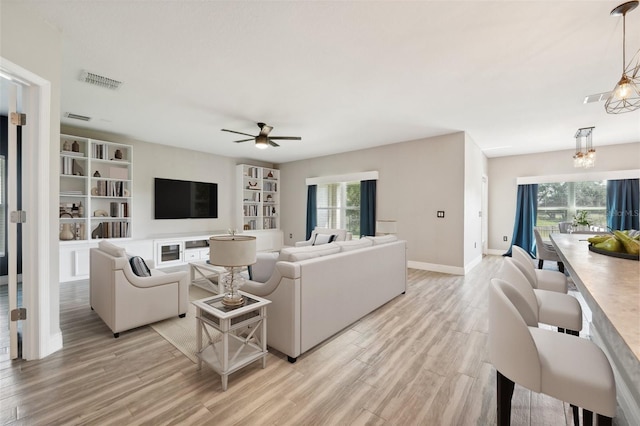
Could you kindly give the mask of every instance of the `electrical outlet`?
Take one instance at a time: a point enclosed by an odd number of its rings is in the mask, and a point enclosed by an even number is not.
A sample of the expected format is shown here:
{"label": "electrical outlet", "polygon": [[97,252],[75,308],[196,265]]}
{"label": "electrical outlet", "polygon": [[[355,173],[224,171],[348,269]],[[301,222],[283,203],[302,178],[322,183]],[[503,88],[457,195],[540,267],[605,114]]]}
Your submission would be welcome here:
{"label": "electrical outlet", "polygon": [[293,234],[291,232],[289,235],[290,240],[291,239],[293,238]]}
{"label": "electrical outlet", "polygon": [[503,241],[506,241],[504,242],[508,241],[508,237],[507,236],[503,236]]}
{"label": "electrical outlet", "polygon": [[437,217],[440,218],[444,218],[445,216],[445,212],[443,211],[437,211]]}

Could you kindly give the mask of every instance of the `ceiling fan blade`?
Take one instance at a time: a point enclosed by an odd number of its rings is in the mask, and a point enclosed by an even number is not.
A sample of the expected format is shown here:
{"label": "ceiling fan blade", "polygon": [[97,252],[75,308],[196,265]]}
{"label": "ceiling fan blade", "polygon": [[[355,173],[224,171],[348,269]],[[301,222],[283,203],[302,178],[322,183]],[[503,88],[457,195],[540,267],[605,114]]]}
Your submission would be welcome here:
{"label": "ceiling fan blade", "polygon": [[285,136],[273,136],[275,137],[270,137],[270,139],[283,140],[299,140],[303,139],[301,137]]}
{"label": "ceiling fan blade", "polygon": [[270,132],[273,128],[272,126],[269,126],[263,123],[258,123],[258,125],[260,128],[260,136],[268,136]]}
{"label": "ceiling fan blade", "polygon": [[246,139],[242,140],[234,141],[236,143],[240,143],[250,141],[252,141],[256,138],[252,138],[250,139]]}
{"label": "ceiling fan blade", "polygon": [[221,131],[229,132],[243,135],[247,136],[254,137],[254,135],[249,134],[232,130],[225,129],[221,129]]}
{"label": "ceiling fan blade", "polygon": [[280,145],[272,141],[271,138],[268,138],[268,142],[271,146],[275,147],[279,147]]}

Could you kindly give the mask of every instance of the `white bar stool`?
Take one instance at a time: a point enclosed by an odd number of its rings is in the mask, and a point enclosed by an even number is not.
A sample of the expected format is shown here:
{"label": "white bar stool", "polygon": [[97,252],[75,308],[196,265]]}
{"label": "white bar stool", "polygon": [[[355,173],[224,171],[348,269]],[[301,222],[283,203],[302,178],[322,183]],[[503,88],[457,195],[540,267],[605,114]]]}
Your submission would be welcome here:
{"label": "white bar stool", "polygon": [[522,296],[514,286],[503,280],[493,278],[489,284],[489,348],[491,361],[497,371],[497,422],[499,426],[510,425],[511,401],[515,383],[536,392],[545,394],[571,404],[573,410],[574,424],[578,424],[578,407],[583,407],[583,420],[591,422],[593,412],[597,413],[597,425],[611,425],[616,411],[616,393],[614,376],[608,360],[601,349],[591,341],[574,336],[563,334],[528,326],[518,308],[523,306]]}
{"label": "white bar stool", "polygon": [[525,250],[518,246],[514,245],[512,247],[512,257],[520,262],[525,269],[522,271],[525,275],[534,289],[540,289],[564,293],[568,292],[567,278],[564,273],[549,270],[535,269],[530,256]]}
{"label": "white bar stool", "polygon": [[[533,289],[521,270],[517,265],[518,261],[508,257],[503,264],[501,272],[501,278],[511,284],[519,291],[526,306],[517,306],[528,326],[536,326],[541,323],[557,327],[563,333],[566,329],[567,334],[578,335],[582,327],[582,312],[581,307],[577,299],[571,295],[545,290]],[[529,312],[533,312],[533,317]]]}

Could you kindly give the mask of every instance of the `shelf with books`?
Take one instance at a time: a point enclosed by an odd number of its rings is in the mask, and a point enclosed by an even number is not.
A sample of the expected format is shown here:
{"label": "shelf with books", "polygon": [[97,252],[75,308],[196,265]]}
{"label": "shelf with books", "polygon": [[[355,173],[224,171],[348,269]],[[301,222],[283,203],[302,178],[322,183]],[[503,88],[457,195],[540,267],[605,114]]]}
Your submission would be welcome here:
{"label": "shelf with books", "polygon": [[245,230],[279,229],[279,192],[280,188],[279,175],[279,170],[275,169],[242,164],[237,166],[238,193],[240,200],[237,207],[238,211],[238,229]]}
{"label": "shelf with books", "polygon": [[86,241],[98,238],[131,238],[130,210],[132,199],[132,147],[128,145],[97,140],[69,135],[60,135],[60,220],[60,241]]}

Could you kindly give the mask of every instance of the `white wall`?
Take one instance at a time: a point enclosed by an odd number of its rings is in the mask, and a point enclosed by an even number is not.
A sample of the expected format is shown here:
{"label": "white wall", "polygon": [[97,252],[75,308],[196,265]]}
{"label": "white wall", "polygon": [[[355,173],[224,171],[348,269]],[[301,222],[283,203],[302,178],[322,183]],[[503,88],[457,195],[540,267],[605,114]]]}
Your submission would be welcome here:
{"label": "white wall", "polygon": [[482,182],[483,174],[487,173],[488,165],[488,161],[486,157],[472,139],[465,133],[465,165],[464,188],[464,264],[467,269],[472,266],[478,263],[482,260],[482,218],[480,214],[482,210]]}
{"label": "white wall", "polygon": [[[465,197],[469,196],[469,208],[477,211],[481,194],[481,166],[466,165],[465,149],[472,150],[467,160],[478,163],[484,157],[470,140],[467,144],[464,132],[453,134],[299,161],[281,164],[280,168],[283,181],[281,198],[282,208],[281,222],[286,244],[290,245],[305,238],[306,214],[306,178],[370,171],[379,171],[377,190],[377,219],[397,220],[398,237],[408,241],[408,258],[413,266],[450,272],[463,273],[465,264]],[[467,237],[478,241],[477,249],[480,254],[480,229]],[[466,172],[471,180],[476,180],[477,184],[470,185],[465,196],[465,176]],[[445,219],[435,217],[438,210],[445,210]],[[477,256],[472,249],[469,258]]]}
{"label": "white wall", "polygon": [[[0,17],[0,56],[50,82],[51,95],[50,102],[50,113],[48,118],[50,138],[48,142],[51,147],[57,146],[59,141],[60,91],[62,45],[61,34],[29,11],[22,5],[12,2],[2,2]],[[39,342],[35,357],[44,356],[57,349],[62,340],[59,325],[59,300],[57,215],[51,215],[48,229],[49,237],[48,258],[35,260],[41,263],[36,270],[50,270],[50,277],[46,282],[42,282],[34,276],[31,289],[26,289],[24,293],[35,290],[42,303],[48,303],[47,307],[31,307],[48,314],[47,329],[40,328],[38,336],[28,336],[29,339],[35,339]],[[49,179],[49,186],[37,189],[50,194],[57,194],[59,190],[59,179]],[[49,205],[44,206],[40,205],[34,206],[38,210],[44,209],[54,212],[58,210],[58,200],[54,197],[49,197]],[[58,159],[52,156],[49,160],[49,171],[57,176],[59,168]],[[38,313],[33,313],[28,321],[38,320]],[[35,199],[39,198],[34,194],[30,194]],[[37,290],[46,288],[46,291]]]}
{"label": "white wall", "polygon": [[[516,179],[520,177],[568,174],[586,175],[593,172],[601,172],[621,170],[631,170],[640,168],[640,143],[618,145],[596,146],[597,157],[596,166],[591,169],[574,169],[572,160],[573,150],[567,150],[525,155],[494,158],[489,159],[489,249],[496,253],[504,253],[511,244],[515,215],[517,186]],[[503,236],[507,236],[509,241],[503,242]]]}

